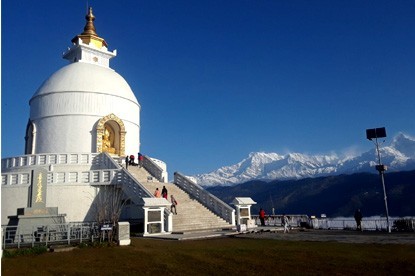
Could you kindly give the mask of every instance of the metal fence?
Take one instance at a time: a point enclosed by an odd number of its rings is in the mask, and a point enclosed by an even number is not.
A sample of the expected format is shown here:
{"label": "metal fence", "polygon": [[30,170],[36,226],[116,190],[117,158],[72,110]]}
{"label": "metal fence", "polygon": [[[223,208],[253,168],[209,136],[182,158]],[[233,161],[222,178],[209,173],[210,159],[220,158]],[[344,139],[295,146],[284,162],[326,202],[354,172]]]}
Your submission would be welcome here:
{"label": "metal fence", "polygon": [[84,242],[93,242],[100,239],[104,231],[97,223],[92,222],[88,223],[69,223],[35,226],[28,228],[24,228],[16,226],[2,226],[2,249],[41,246],[48,246],[54,244],[76,244]]}
{"label": "metal fence", "polygon": [[[352,218],[315,218],[310,220],[313,229],[331,229],[335,230],[352,229],[356,229],[356,221]],[[388,231],[388,226],[386,217],[369,217],[362,219],[361,224],[362,230],[373,231]],[[389,218],[390,226],[392,229],[392,231],[415,231],[415,218],[409,217],[411,218]],[[407,224],[403,229],[399,229],[400,222]]]}
{"label": "metal fence", "polygon": [[[306,215],[287,215],[289,225],[293,227],[302,227],[310,224],[310,220],[308,216]],[[267,215],[265,221],[265,225],[268,226],[282,226],[282,215]],[[259,225],[261,224],[260,220],[258,215],[251,215],[252,219],[254,219],[256,224]]]}
{"label": "metal fence", "polygon": [[[338,230],[347,230],[356,229],[356,222],[354,218],[345,217],[331,218],[310,218],[306,215],[287,215],[289,219],[289,225],[292,227],[305,227],[315,229]],[[362,230],[369,231],[388,231],[387,222],[386,217],[366,217],[361,222]],[[389,217],[390,225],[393,231],[415,231],[415,217]],[[271,215],[266,217],[265,224],[267,226],[282,226],[281,219],[282,215]],[[260,223],[258,215],[253,215],[252,217],[258,226]]]}

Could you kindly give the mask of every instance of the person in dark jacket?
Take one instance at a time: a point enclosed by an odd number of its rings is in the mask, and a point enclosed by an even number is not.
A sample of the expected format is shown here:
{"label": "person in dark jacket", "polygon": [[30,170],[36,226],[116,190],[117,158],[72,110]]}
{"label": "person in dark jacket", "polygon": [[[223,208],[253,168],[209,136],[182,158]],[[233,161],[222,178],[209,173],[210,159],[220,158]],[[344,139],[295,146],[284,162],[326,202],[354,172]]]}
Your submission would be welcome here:
{"label": "person in dark jacket", "polygon": [[138,153],[138,164],[140,168],[144,165],[143,164],[144,156],[140,153]]}
{"label": "person in dark jacket", "polygon": [[136,165],[135,162],[135,156],[134,155],[130,155],[129,161],[129,165],[133,165],[132,166]]}
{"label": "person in dark jacket", "polygon": [[356,223],[357,227],[356,230],[361,231],[362,231],[361,223],[362,219],[362,217],[363,217],[361,212],[360,209],[357,209],[355,212],[354,216]]}
{"label": "person in dark jacket", "polygon": [[168,192],[165,186],[163,186],[162,193],[161,192],[163,199],[164,197],[167,201],[168,197]]}

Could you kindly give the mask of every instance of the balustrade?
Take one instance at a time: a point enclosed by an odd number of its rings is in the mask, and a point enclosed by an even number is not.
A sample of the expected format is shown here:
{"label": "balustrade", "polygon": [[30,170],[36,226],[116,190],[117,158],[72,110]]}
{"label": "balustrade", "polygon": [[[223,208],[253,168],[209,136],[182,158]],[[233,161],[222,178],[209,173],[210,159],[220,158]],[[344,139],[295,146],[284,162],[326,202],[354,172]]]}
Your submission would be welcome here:
{"label": "balustrade", "polygon": [[210,210],[217,215],[233,225],[235,225],[235,210],[227,204],[198,185],[183,175],[175,171],[174,176],[174,183],[189,194],[196,199]]}
{"label": "balustrade", "polygon": [[150,158],[146,156],[143,156],[143,165],[145,169],[159,181],[162,182],[166,182],[167,180],[165,176],[164,178],[164,170],[157,165],[157,163]]}

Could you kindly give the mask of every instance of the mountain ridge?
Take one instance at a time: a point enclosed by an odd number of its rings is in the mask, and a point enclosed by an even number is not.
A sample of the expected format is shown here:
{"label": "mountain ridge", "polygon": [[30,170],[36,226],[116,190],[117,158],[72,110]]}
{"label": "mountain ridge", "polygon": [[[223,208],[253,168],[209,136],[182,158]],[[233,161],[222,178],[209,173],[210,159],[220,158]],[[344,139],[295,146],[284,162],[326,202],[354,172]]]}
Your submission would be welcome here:
{"label": "mountain ridge", "polygon": [[[252,206],[252,214],[257,214],[260,208],[264,209],[267,214],[272,214],[273,210],[276,214],[300,214],[315,215],[326,214],[331,217],[341,216],[352,217],[356,208],[361,208],[365,216],[385,216],[384,195],[378,174],[366,173],[344,174],[339,175],[293,180],[276,180],[269,182],[254,180],[232,186],[217,186],[207,187],[207,190],[225,202],[230,203],[236,197],[251,197],[257,204]],[[415,192],[415,170],[400,172],[385,173],[386,188],[390,216],[413,216],[415,212],[415,205],[413,199]]]}
{"label": "mountain ridge", "polygon": [[[347,156],[339,156],[335,153],[326,155],[312,155],[294,152],[283,155],[277,153],[251,152],[246,158],[234,165],[221,167],[213,172],[191,176],[199,185],[206,187],[210,187],[219,185],[230,186],[253,180],[261,180],[265,181],[299,179],[314,177],[367,172],[376,173],[374,167],[377,163],[377,154],[375,148],[353,157]],[[381,161],[383,165],[387,165],[390,171],[402,171],[415,169],[415,139],[403,133],[399,133],[392,140],[389,146],[380,148]]]}

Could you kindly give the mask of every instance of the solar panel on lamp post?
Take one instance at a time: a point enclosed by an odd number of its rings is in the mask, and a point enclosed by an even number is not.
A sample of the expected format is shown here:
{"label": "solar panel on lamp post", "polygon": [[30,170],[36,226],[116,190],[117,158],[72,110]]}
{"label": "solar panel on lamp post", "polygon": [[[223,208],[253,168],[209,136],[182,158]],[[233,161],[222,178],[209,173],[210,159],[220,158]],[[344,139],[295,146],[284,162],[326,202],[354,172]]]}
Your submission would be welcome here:
{"label": "solar panel on lamp post", "polygon": [[381,162],[381,158],[379,148],[378,138],[382,138],[386,137],[386,132],[385,127],[381,127],[383,128],[366,129],[366,135],[367,139],[372,141],[375,144],[377,153],[378,161],[378,165],[374,166],[379,173],[381,178],[382,187],[383,185],[384,198],[386,213],[387,224],[388,232],[391,233],[391,229],[389,219],[389,217],[387,199],[385,184],[384,179],[384,173],[387,169],[387,166],[383,165]]}

